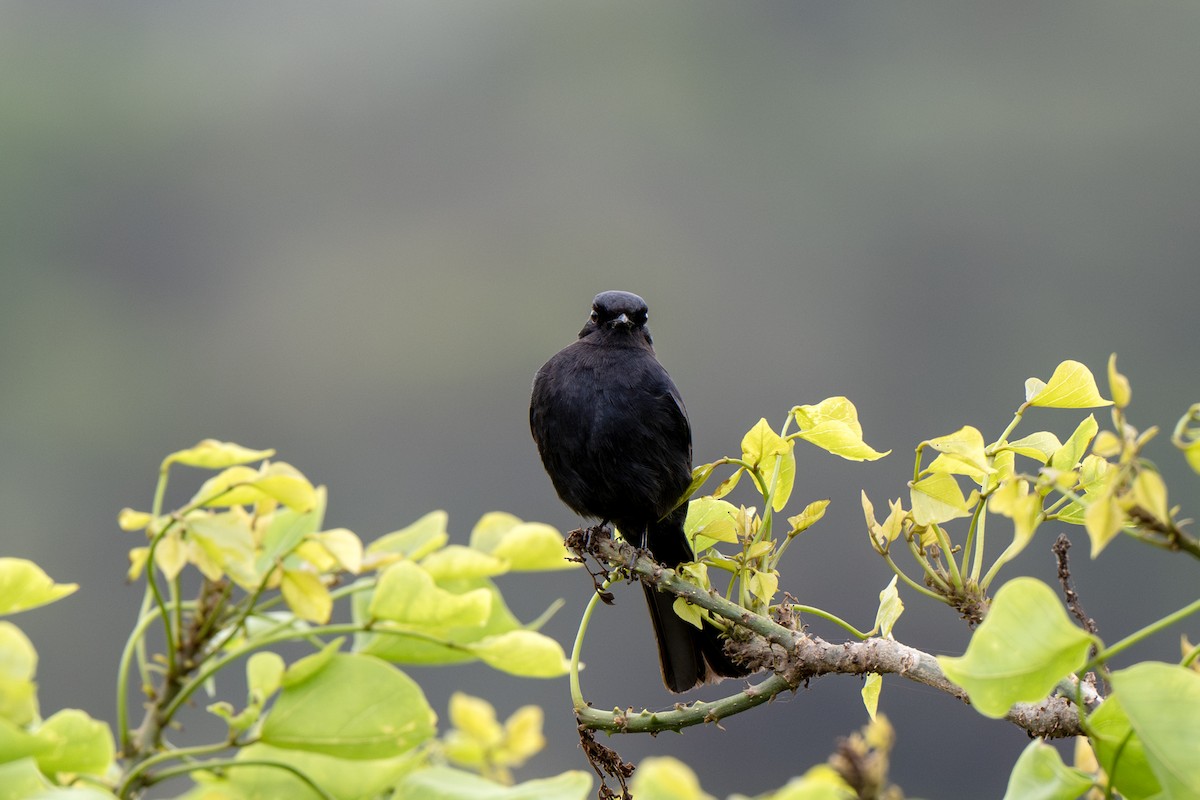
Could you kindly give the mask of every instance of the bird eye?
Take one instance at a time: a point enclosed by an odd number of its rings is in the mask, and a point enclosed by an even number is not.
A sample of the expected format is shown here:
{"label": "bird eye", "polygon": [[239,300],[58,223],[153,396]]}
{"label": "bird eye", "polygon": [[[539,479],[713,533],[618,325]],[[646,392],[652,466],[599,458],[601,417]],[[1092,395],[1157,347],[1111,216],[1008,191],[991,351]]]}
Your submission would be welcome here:
{"label": "bird eye", "polygon": [[590,321],[594,322],[598,321],[599,315],[597,311],[593,309],[590,315]]}

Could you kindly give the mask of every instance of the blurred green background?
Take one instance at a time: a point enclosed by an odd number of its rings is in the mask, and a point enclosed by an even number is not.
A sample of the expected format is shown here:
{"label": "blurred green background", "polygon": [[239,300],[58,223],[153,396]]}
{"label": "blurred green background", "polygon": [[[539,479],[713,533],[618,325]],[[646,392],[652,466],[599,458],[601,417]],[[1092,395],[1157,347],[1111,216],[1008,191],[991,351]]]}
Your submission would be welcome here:
{"label": "blurred green background", "polygon": [[[39,561],[56,579],[84,584],[74,598],[17,619],[39,648],[43,711],[74,705],[110,720],[115,663],[141,594],[122,583],[131,536],[115,529],[118,508],[148,506],[159,459],[206,436],[269,447],[331,489],[327,523],[373,538],[445,507],[460,543],[480,513],[497,508],[569,529],[577,524],[544,477],[527,429],[528,386],[538,365],[576,335],[596,291],[626,288],[648,299],[657,347],[691,410],[698,461],[729,453],[760,415],[780,423],[790,406],[844,393],[857,403],[869,443],[895,454],[869,466],[801,449],[796,502],[832,497],[831,515],[790,551],[782,588],[869,627],[888,570],[871,552],[861,523],[860,487],[880,502],[904,493],[916,442],[972,422],[994,438],[1022,398],[1022,381],[1075,357],[1099,373],[1114,349],[1134,385],[1134,423],[1169,427],[1200,394],[1196,307],[1200,294],[1200,6],[1090,2],[976,4],[623,2],[185,3],[7,2],[0,17],[0,550]],[[818,761],[864,720],[855,679],[825,678],[783,702],[686,736],[610,740],[627,759],[668,752],[690,761],[711,793],[763,792]],[[880,706],[900,731],[893,775],[912,796],[999,797],[1025,735],[929,690],[888,679]],[[1195,597],[1193,565],[1122,540],[1089,564],[1081,531],[1071,531],[1081,598],[1110,641]],[[589,636],[584,689],[599,707],[672,703],[661,687],[640,592],[626,587]],[[581,767],[564,682],[519,682],[467,667],[415,673],[441,712],[453,687],[491,695],[504,715],[525,701],[545,704],[550,745],[523,776]],[[591,582],[575,573],[503,586],[525,619],[558,595],[569,601],[548,631],[568,642]],[[962,652],[968,633],[952,612],[909,594],[897,636],[931,652]],[[1162,436],[1150,449],[1186,509],[1198,481]],[[1050,525],[1006,575],[1023,570],[1053,580]],[[1078,415],[1046,411],[1032,422],[1068,434]],[[1175,630],[1143,649],[1142,657],[1176,657]],[[198,477],[180,473],[175,490],[186,498]]]}

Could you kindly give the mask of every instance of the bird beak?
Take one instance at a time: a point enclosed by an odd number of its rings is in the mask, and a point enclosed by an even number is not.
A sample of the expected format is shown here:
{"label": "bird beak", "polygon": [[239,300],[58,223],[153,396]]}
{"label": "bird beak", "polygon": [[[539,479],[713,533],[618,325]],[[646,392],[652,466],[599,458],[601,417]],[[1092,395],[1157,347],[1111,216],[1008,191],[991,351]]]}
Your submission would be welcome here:
{"label": "bird beak", "polygon": [[633,324],[626,314],[622,313],[617,318],[613,320],[613,325],[627,328],[631,328]]}

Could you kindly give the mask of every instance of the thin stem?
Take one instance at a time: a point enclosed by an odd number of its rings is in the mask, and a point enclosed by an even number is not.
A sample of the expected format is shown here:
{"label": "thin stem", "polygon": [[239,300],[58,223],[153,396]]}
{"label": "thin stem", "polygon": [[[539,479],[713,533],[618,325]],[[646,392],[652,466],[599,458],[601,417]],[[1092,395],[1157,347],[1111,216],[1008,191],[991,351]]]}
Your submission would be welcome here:
{"label": "thin stem", "polygon": [[179,775],[199,770],[213,771],[248,766],[261,766],[277,768],[291,773],[324,800],[335,800],[334,796],[327,792],[312,778],[295,766],[282,762],[266,759],[214,759],[209,761],[178,765],[161,770],[147,780],[147,784],[157,783]]}
{"label": "thin stem", "polygon": [[932,567],[926,559],[913,538],[906,538],[906,541],[913,556],[921,566],[927,577],[937,586],[947,592],[950,592],[949,587],[941,577],[934,571]]}
{"label": "thin stem", "polygon": [[[971,556],[975,541],[976,534],[987,498],[981,494],[978,500],[969,525],[967,537],[961,555],[962,570],[966,571],[971,560]],[[973,573],[968,573],[969,579],[977,580],[979,576]]]}
{"label": "thin stem", "polygon": [[[573,706],[577,711],[588,706],[583,697],[579,679],[579,669],[580,659],[584,637],[593,612],[595,608],[601,599],[599,591],[595,591],[592,595],[584,610],[574,642],[570,659],[569,686]],[[603,590],[607,590],[612,581],[608,580],[603,585]]]}
{"label": "thin stem", "polygon": [[789,607],[797,612],[810,614],[826,620],[839,626],[860,640],[864,640],[868,638],[873,634],[869,632],[862,632],[849,623],[834,615],[819,608],[805,605],[794,604]]}
{"label": "thin stem", "polygon": [[918,482],[920,475],[920,470],[925,443],[923,441],[915,450],[915,460],[913,472],[913,482]]}
{"label": "thin stem", "polygon": [[[978,517],[976,549],[973,558],[970,575],[972,580],[978,583],[983,570],[983,566],[985,543],[985,533],[987,514],[981,511],[986,503],[986,498],[981,496],[977,509]],[[974,520],[972,527],[974,532],[975,527]],[[964,568],[966,562],[964,557]]]}
{"label": "thin stem", "polygon": [[205,755],[222,751],[232,746],[228,740],[218,743],[176,748],[157,753],[146,758],[135,765],[127,772],[118,787],[116,793],[119,798],[125,798],[130,791],[142,784],[141,777],[151,768],[158,764],[177,759],[185,759],[199,755]]}
{"label": "thin stem", "polygon": [[1196,645],[1187,653],[1180,663],[1184,667],[1190,667],[1200,654],[1200,645]]}
{"label": "thin stem", "polygon": [[963,582],[958,567],[957,563],[952,552],[951,544],[945,532],[941,529],[940,525],[933,523],[932,527],[939,544],[945,556],[950,574],[950,578],[954,587],[960,590],[963,588]]}
{"label": "thin stem", "polygon": [[1000,446],[1007,443],[1007,438],[1017,426],[1021,420],[1025,411],[1029,407],[1027,402],[1021,404],[1016,411],[1012,420],[1006,428],[1000,435],[994,444],[984,450],[987,455],[992,455],[998,450]]}
{"label": "thin stem", "polygon": [[945,603],[947,598],[934,592],[922,585],[915,582],[895,564],[889,553],[882,553],[883,557],[896,575],[905,583],[918,592],[941,602]]}
{"label": "thin stem", "polygon": [[[134,652],[142,641],[147,629],[161,612],[156,606],[140,617],[126,642],[119,662],[116,691],[117,703],[117,724],[122,752],[127,756],[131,754],[132,743],[129,726],[127,700],[129,671]],[[147,684],[143,679],[143,687]]]}
{"label": "thin stem", "polygon": [[1200,610],[1200,598],[1192,603],[1180,609],[1175,612],[1147,625],[1096,654],[1080,671],[1081,674],[1086,672],[1109,660],[1114,656],[1154,634],[1184,619]]}

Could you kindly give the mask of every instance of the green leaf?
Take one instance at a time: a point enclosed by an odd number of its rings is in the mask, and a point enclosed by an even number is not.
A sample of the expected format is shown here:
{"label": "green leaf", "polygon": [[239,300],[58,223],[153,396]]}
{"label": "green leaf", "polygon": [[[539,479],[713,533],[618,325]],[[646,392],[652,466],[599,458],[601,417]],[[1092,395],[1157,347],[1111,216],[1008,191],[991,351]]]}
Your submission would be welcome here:
{"label": "green leaf", "polygon": [[339,637],[327,643],[318,651],[299,659],[286,669],[280,677],[280,686],[287,687],[298,685],[304,682],[325,668],[339,652],[345,637]]}
{"label": "green leaf", "polygon": [[395,800],[586,800],[591,796],[593,781],[591,775],[581,771],[568,771],[553,777],[533,780],[510,786],[501,785],[464,771],[439,766],[413,772],[397,786]]}
{"label": "green leaf", "polygon": [[702,790],[698,778],[692,769],[680,760],[671,757],[653,756],[642,760],[630,786],[630,793],[639,800],[716,800]]}
{"label": "green leaf", "polygon": [[969,515],[968,505],[957,482],[951,475],[944,473],[935,473],[910,484],[913,519],[917,526],[923,526],[944,522]]}
{"label": "green leaf", "polygon": [[[462,663],[474,660],[472,655],[462,650],[460,645],[476,642],[486,637],[519,629],[521,624],[508,608],[495,584],[485,578],[444,583],[440,588],[459,595],[472,591],[485,591],[489,597],[490,612],[483,624],[453,625],[422,627],[412,636],[397,631],[358,634],[355,638],[355,650],[374,655],[397,663],[430,665]],[[352,602],[353,618],[361,625],[372,618],[368,610],[373,596],[372,592],[359,592],[354,595]]]}
{"label": "green leaf", "polygon": [[1133,732],[1129,720],[1121,706],[1119,696],[1111,695],[1088,718],[1088,728],[1092,735],[1090,740],[1097,760],[1116,788],[1126,800],[1145,800],[1159,795],[1162,789],[1148,761],[1140,738]]}
{"label": "green leaf", "polygon": [[35,798],[44,792],[52,789],[52,784],[40,773],[33,758],[22,758],[8,763],[0,764],[0,800],[26,800],[26,798]]}
{"label": "green leaf", "polygon": [[261,548],[255,563],[255,571],[262,576],[286,556],[294,551],[306,538],[318,532],[321,528],[323,522],[327,500],[327,493],[325,487],[321,486],[315,489],[315,506],[310,510],[301,512],[287,507],[278,508],[272,513],[270,522],[262,536]]}
{"label": "green leaf", "polygon": [[1049,464],[1055,469],[1065,471],[1075,469],[1086,453],[1091,442],[1098,430],[1098,424],[1095,419],[1094,415],[1089,414],[1079,425],[1063,446],[1053,453]]}
{"label": "green leaf", "polygon": [[948,678],[967,691],[973,705],[984,715],[995,718],[1003,717],[1015,703],[1038,701],[1046,697],[1063,677],[1083,666],[1094,637],[1073,624],[1052,589],[1036,579],[1020,577],[1007,583],[997,592],[987,616],[972,637],[964,656],[955,658],[939,656],[938,661]]}
{"label": "green leaf", "polygon": [[805,440],[835,455],[853,461],[876,460],[885,456],[892,451],[878,452],[864,442],[855,406],[845,397],[831,397],[815,405],[801,405],[792,409],[792,414],[801,430],[794,436]]}
{"label": "green leaf", "polygon": [[25,559],[9,557],[0,557],[0,614],[11,614],[51,603],[75,592],[78,588],[78,584],[57,584],[35,563]]}
{"label": "green leaf", "polygon": [[877,716],[878,706],[882,685],[882,675],[878,673],[868,673],[865,679],[863,687],[860,693],[866,709],[871,719],[875,720]]}
{"label": "green leaf", "polygon": [[[1030,406],[1052,408],[1088,408],[1112,405],[1112,401],[1104,399],[1099,393],[1094,377],[1086,366],[1076,361],[1068,360],[1059,364],[1048,382],[1041,386],[1027,382],[1027,401]],[[1028,393],[1034,388],[1032,395]]]}
{"label": "green leaf", "polygon": [[730,543],[737,543],[737,508],[727,501],[708,496],[702,496],[694,500],[689,504],[684,526],[686,535],[693,541],[695,551],[700,552],[718,541]]}
{"label": "green leaf", "polygon": [[338,653],[324,667],[301,683],[284,686],[263,724],[260,741],[276,747],[316,752],[348,759],[381,759],[399,755],[434,737],[436,716],[428,704],[420,687],[407,675],[383,661],[367,655]]}
{"label": "green leaf", "polygon": [[232,466],[261,460],[272,457],[275,453],[274,449],[258,450],[250,449],[234,443],[206,438],[193,447],[170,454],[163,462],[163,470],[175,463],[206,469],[222,469]]}
{"label": "green leaf", "polygon": [[[409,526],[379,538],[366,547],[368,555],[397,554],[409,559],[418,560],[448,543],[449,535],[447,531],[448,515],[445,511],[436,510],[426,514]],[[482,549],[488,549],[476,543],[474,533],[471,544]]]}
{"label": "green leaf", "polygon": [[1144,662],[1123,670],[1113,672],[1111,677],[1114,693],[1144,749],[1145,756],[1163,789],[1163,798],[1200,798],[1200,674],[1177,665],[1154,662]]}
{"label": "green leaf", "polygon": [[742,475],[747,471],[740,467],[727,478],[718,485],[711,494],[712,497],[718,499],[722,498],[729,494],[738,484]]}
{"label": "green leaf", "polygon": [[507,673],[525,677],[548,678],[561,676],[568,671],[569,665],[561,646],[555,640],[534,631],[516,630],[486,638],[465,646],[469,651],[490,666]]}
{"label": "green leaf", "polygon": [[1056,434],[1045,431],[1039,431],[1007,444],[1002,448],[1045,464],[1049,462],[1053,454],[1063,447]]}
{"label": "green leaf", "polygon": [[382,572],[370,602],[369,611],[371,618],[385,620],[418,627],[482,626],[489,616],[492,594],[480,588],[459,595],[436,585],[434,577],[422,567],[410,561],[400,561]]}
{"label": "green leaf", "polygon": [[105,775],[113,762],[115,751],[113,735],[107,724],[93,719],[84,712],[76,709],[65,709],[54,714],[37,729],[35,737],[46,744],[47,748],[36,756],[39,768],[48,775],[59,773]]}
{"label": "green leaf", "polygon": [[8,721],[17,726],[25,726],[36,718],[38,709],[34,679],[37,663],[37,654],[30,640],[18,627],[7,621],[0,621],[0,721]]}
{"label": "green leaf", "polygon": [[278,798],[289,800],[320,800],[320,795],[291,771],[271,764],[286,765],[302,773],[337,800],[359,800],[387,795],[389,789],[407,773],[422,765],[412,752],[396,757],[381,759],[344,759],[318,753],[278,748],[259,743],[240,748],[235,760],[246,764],[223,769],[219,775],[200,773],[198,782],[201,788],[196,792],[187,794],[181,800],[263,800]]}
{"label": "green leaf", "polygon": [[1004,800],[1074,800],[1089,789],[1093,783],[1092,779],[1078,770],[1066,766],[1055,748],[1036,739],[1024,749],[1011,774]]}
{"label": "green leaf", "polygon": [[250,656],[246,665],[248,692],[251,702],[262,703],[281,687],[283,676],[285,672],[285,665],[281,656],[276,653],[268,651],[261,651]]}

